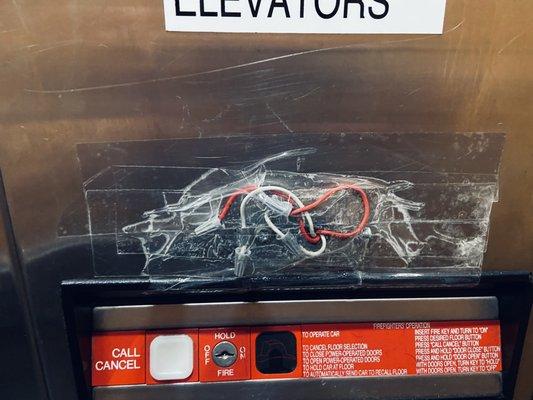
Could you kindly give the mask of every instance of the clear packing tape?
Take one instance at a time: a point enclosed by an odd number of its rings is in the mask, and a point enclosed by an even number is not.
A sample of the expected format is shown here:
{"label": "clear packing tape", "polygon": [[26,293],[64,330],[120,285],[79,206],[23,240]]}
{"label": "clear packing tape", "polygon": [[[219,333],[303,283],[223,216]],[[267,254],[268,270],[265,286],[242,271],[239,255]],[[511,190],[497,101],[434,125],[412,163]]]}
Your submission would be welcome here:
{"label": "clear packing tape", "polygon": [[[87,179],[84,184],[96,275],[119,276],[143,275],[205,280],[238,277],[279,277],[313,281],[337,278],[359,283],[375,274],[395,278],[408,274],[429,275],[463,274],[471,278],[479,274],[487,242],[491,206],[498,199],[497,164],[494,173],[453,172],[382,169],[357,174],[330,167],[335,160],[321,161],[325,151],[323,145],[309,146],[318,135],[301,135],[306,140],[287,139],[286,150],[275,152],[266,145],[239,161],[224,160],[225,166],[185,165],[128,165],[112,163]],[[212,164],[225,157],[197,154],[190,158]],[[341,164],[350,163],[346,155],[358,156],[348,149],[340,152]],[[224,138],[219,140],[221,154],[232,149]],[[483,151],[488,152],[494,147],[474,136]],[[347,147],[360,145],[365,136],[357,135],[357,141]],[[206,145],[205,141],[198,139],[195,146]],[[177,149],[176,161],[183,154]],[[318,171],[312,171],[313,159]],[[236,142],[245,143],[240,137]]]}

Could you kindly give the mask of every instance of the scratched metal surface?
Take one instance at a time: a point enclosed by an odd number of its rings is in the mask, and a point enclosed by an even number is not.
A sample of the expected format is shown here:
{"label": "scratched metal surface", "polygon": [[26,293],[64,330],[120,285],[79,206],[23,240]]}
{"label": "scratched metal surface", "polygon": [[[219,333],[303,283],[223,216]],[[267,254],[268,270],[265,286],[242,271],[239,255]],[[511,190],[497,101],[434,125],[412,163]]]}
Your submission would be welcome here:
{"label": "scratched metal surface", "polygon": [[[22,249],[25,273],[34,304],[41,307],[35,316],[46,364],[65,372],[46,377],[55,399],[73,399],[73,390],[61,321],[55,316],[60,306],[58,298],[50,296],[61,279],[91,275],[83,231],[86,222],[73,205],[79,203],[82,189],[74,145],[80,142],[310,131],[445,132],[506,131],[508,138],[501,171],[501,198],[494,208],[488,251],[483,267],[532,269],[533,261],[533,180],[531,176],[533,136],[530,131],[533,120],[532,16],[533,4],[530,0],[449,0],[443,36],[354,36],[190,34],[164,32],[162,2],[150,0],[13,0],[0,2],[0,165],[3,169],[17,237]],[[60,220],[66,216],[80,221],[80,236],[59,239],[56,231]],[[47,264],[39,261],[50,252],[75,247],[68,257]],[[526,382],[518,389],[523,399],[528,397]]]}

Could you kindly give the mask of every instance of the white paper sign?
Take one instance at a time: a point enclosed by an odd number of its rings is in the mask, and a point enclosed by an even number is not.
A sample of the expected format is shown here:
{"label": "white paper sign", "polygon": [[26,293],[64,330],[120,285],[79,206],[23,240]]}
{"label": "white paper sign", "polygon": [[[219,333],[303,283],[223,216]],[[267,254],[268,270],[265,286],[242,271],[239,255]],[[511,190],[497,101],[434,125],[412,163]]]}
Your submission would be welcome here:
{"label": "white paper sign", "polygon": [[443,30],[446,0],[164,0],[166,29],[170,31],[217,32],[301,33],[364,34],[440,34]]}

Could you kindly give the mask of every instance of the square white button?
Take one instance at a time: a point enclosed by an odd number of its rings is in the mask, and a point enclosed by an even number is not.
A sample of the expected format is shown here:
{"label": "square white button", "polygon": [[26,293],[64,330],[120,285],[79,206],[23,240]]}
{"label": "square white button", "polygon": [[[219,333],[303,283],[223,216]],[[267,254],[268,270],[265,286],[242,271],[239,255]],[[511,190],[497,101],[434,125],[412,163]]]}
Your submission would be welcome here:
{"label": "square white button", "polygon": [[193,340],[187,335],[168,335],[166,336],[158,336],[150,343],[150,374],[156,380],[179,380],[188,378],[192,374],[194,365]]}

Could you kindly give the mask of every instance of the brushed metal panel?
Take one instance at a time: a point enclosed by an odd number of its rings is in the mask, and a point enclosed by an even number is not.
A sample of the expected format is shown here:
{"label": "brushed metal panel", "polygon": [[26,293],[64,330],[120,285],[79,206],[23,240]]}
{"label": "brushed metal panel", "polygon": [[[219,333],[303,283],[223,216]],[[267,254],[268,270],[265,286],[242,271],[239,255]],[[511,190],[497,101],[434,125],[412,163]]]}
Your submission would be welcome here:
{"label": "brushed metal panel", "polygon": [[209,400],[233,399],[290,400],[355,400],[446,399],[496,396],[501,393],[501,374],[469,374],[467,375],[419,376],[405,377],[383,377],[344,379],[291,380],[252,381],[217,383],[195,383],[191,384],[120,386],[95,388],[93,392],[94,400]]}
{"label": "brushed metal panel", "polygon": [[483,320],[498,319],[498,305],[496,297],[474,297],[469,298],[389,299],[324,300],[316,301],[282,301],[247,303],[219,303],[98,307],[93,310],[93,329],[98,331],[166,328],[252,325],[316,323],[411,321]]}

